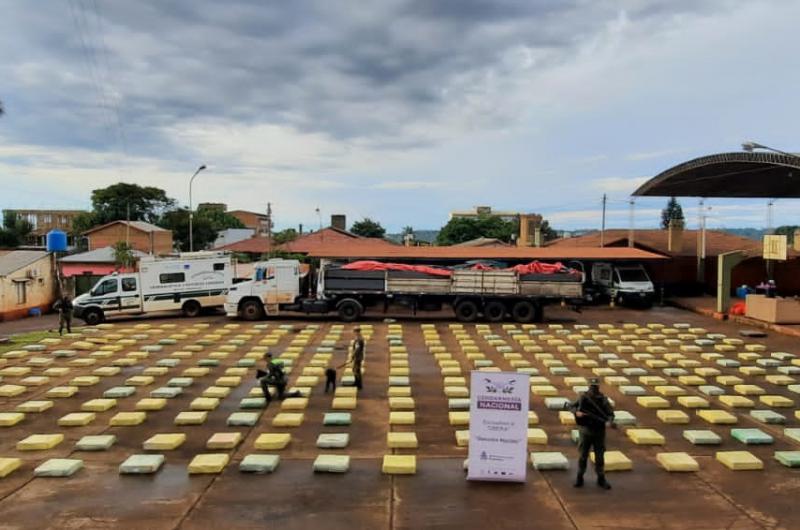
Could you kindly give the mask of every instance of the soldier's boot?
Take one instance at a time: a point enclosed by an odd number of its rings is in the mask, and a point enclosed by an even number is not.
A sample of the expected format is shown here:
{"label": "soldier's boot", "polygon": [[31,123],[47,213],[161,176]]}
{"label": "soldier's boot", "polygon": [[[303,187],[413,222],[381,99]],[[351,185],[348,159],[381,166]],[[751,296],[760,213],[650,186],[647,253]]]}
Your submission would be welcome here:
{"label": "soldier's boot", "polygon": [[606,479],[604,474],[600,474],[602,475],[598,475],[597,484],[599,487],[605,490],[610,490],[611,486]]}
{"label": "soldier's boot", "polygon": [[584,483],[583,473],[579,472],[573,485],[575,488],[579,488],[583,487]]}

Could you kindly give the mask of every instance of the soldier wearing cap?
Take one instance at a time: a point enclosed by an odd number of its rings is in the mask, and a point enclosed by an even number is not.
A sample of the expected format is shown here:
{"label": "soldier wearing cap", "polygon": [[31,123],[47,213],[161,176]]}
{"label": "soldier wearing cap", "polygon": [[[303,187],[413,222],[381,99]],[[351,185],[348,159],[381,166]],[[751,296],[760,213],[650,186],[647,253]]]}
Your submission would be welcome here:
{"label": "soldier wearing cap", "polygon": [[362,368],[365,352],[365,343],[361,333],[360,327],[355,327],[354,332],[355,336],[352,342],[351,349],[351,355],[352,369],[355,381],[355,385],[360,391],[363,387],[362,380]]}
{"label": "soldier wearing cap", "polygon": [[590,450],[594,450],[597,479],[598,486],[607,490],[612,488],[605,478],[604,467],[605,439],[605,428],[607,424],[615,428],[613,423],[614,413],[607,397],[600,391],[598,378],[592,378],[587,392],[581,394],[578,399],[570,407],[574,414],[580,429],[579,449],[580,453],[577,477],[574,486],[578,488],[583,486],[585,473]]}
{"label": "soldier wearing cap", "polygon": [[257,377],[267,404],[271,402],[272,397],[269,391],[269,385],[275,385],[278,399],[282,400],[285,396],[285,391],[288,381],[282,362],[273,358],[272,353],[266,352],[263,357],[267,368],[266,372],[259,370],[257,372]]}

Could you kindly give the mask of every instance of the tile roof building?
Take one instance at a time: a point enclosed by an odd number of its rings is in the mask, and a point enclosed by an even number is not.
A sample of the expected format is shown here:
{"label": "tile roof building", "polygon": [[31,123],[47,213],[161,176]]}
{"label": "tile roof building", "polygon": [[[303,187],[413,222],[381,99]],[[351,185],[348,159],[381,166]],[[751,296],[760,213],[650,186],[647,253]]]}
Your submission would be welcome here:
{"label": "tile roof building", "polygon": [[132,221],[119,220],[94,227],[82,234],[88,239],[88,250],[95,250],[111,246],[121,241],[128,241],[133,249],[150,255],[165,255],[173,252],[173,237],[171,231],[143,221]]}

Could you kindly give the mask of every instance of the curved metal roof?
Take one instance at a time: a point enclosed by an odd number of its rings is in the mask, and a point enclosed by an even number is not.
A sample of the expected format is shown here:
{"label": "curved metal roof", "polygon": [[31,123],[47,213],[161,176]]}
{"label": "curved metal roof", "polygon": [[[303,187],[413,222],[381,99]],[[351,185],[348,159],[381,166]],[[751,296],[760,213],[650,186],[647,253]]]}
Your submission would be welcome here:
{"label": "curved metal roof", "polygon": [[791,156],[774,153],[756,152],[735,152],[715,154],[697,158],[675,166],[654,177],[639,187],[632,195],[636,196],[716,197],[739,198],[800,198],[800,156]]}

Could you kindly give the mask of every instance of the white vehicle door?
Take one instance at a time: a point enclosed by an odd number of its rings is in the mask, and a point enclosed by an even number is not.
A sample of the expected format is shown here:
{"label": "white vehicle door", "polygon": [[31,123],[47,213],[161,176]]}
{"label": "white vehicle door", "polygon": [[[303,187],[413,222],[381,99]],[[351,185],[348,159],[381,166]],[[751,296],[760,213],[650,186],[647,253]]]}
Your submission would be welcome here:
{"label": "white vehicle door", "polygon": [[120,278],[120,285],[121,289],[120,298],[120,311],[123,313],[141,313],[142,311],[141,292],[138,278],[134,276],[128,276]]}
{"label": "white vehicle door", "polygon": [[107,314],[114,314],[119,312],[121,308],[120,299],[119,278],[113,277],[104,280],[97,284],[91,292],[91,297],[103,310]]}
{"label": "white vehicle door", "polygon": [[286,303],[293,303],[298,293],[298,288],[297,267],[283,264],[268,264],[262,270],[263,272],[256,271],[257,284],[260,284],[261,290],[264,294],[262,298],[264,302],[268,307]]}
{"label": "white vehicle door", "polygon": [[607,288],[611,288],[613,283],[612,268],[609,264],[603,263],[594,264],[592,270],[592,279],[595,284]]}

